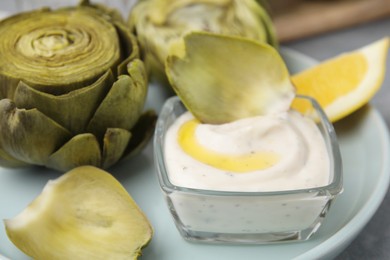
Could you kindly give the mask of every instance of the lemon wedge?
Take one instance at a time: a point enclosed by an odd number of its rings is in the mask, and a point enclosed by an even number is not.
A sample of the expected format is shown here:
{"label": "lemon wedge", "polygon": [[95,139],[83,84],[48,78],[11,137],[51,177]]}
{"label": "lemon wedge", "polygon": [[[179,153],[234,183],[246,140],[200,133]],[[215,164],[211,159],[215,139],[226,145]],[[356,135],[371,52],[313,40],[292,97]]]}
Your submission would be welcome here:
{"label": "lemon wedge", "polygon": [[119,182],[109,173],[91,166],[82,166],[72,170],[55,180],[49,181],[39,196],[15,218],[4,221],[8,237],[18,248],[33,258],[43,260],[48,259],[52,260],[59,259],[63,260],[72,259],[137,259],[141,250],[150,240],[152,236],[152,229],[147,219],[140,209]]}
{"label": "lemon wedge", "polygon": [[[389,38],[387,37],[356,50],[338,55],[304,71],[292,76],[291,79],[296,88],[297,94],[307,95],[315,98],[323,108],[330,120],[334,122],[352,113],[367,103],[377,92],[380,88],[384,79],[387,53],[389,46]],[[294,99],[292,106],[293,108],[304,113],[309,109],[304,103]]]}

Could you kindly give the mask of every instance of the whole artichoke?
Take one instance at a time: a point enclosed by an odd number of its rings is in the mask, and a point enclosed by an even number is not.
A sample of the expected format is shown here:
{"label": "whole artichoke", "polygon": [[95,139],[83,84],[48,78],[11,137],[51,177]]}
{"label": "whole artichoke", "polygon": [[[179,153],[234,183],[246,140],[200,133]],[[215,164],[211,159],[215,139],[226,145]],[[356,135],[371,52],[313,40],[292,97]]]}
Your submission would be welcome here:
{"label": "whole artichoke", "polygon": [[262,42],[266,42],[277,48],[277,42],[272,22],[264,8],[255,0],[144,0],[138,2],[133,8],[130,13],[128,22],[132,30],[137,37],[139,42],[148,72],[160,79],[164,79],[164,65],[171,45],[181,39],[186,34],[192,31],[205,31],[218,34],[242,36]]}
{"label": "whole artichoke", "polygon": [[65,171],[80,165],[92,165],[102,168],[107,168],[115,163],[122,157],[140,150],[152,134],[156,117],[155,113],[151,111],[143,112],[148,83],[143,63],[139,58],[139,50],[134,36],[116,11],[100,6],[92,6],[85,0],[79,6],[62,8],[57,10],[44,9],[17,14],[0,22],[0,164],[4,166],[40,165],[59,170]]}

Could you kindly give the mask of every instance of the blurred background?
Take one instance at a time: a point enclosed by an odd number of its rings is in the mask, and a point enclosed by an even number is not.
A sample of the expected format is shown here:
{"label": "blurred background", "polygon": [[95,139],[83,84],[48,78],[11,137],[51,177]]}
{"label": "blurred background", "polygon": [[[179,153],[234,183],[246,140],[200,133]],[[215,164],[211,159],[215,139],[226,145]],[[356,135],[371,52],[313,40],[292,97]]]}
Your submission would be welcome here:
{"label": "blurred background", "polygon": [[[353,26],[390,16],[390,0],[257,0],[265,6],[272,17],[280,43],[284,43],[293,41],[319,34]],[[13,13],[17,11],[23,11],[48,6],[55,8],[68,5],[74,5],[80,2],[80,0],[0,0],[0,11],[9,13]],[[138,0],[91,0],[90,3],[103,3],[121,10],[123,16],[126,18],[131,8]]]}
{"label": "blurred background", "polygon": [[270,13],[273,18],[279,40],[282,42],[288,42],[310,36],[358,25],[387,17],[390,17],[390,0],[273,0],[271,1],[263,1],[268,7]]}
{"label": "blurred background", "polygon": [[[82,1],[79,0],[0,0],[0,10],[13,13],[17,11],[24,11],[38,8],[42,7],[47,6],[54,8],[65,6],[75,5]],[[102,3],[112,7],[118,8],[122,13],[123,17],[127,17],[128,13],[133,5],[138,1],[136,0],[91,0],[90,3]]]}

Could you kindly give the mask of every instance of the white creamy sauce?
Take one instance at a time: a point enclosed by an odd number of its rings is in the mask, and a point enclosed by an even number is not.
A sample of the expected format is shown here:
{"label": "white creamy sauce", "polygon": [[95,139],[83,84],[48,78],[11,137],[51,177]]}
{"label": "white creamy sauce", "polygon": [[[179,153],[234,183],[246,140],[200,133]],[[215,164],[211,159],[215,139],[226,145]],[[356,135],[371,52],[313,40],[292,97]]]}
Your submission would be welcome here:
{"label": "white creamy sauce", "polygon": [[330,179],[329,158],[323,137],[316,125],[312,120],[294,111],[289,111],[273,115],[247,118],[221,125],[200,124],[196,129],[195,135],[198,142],[208,149],[221,154],[241,155],[256,152],[271,152],[279,155],[279,160],[269,168],[242,173],[230,172],[209,166],[195,159],[183,151],[178,141],[178,132],[181,126],[186,122],[193,119],[192,113],[187,112],[178,118],[167,132],[165,142],[165,160],[170,180],[174,185],[185,187],[202,189],[232,191],[276,191],[311,188],[327,185]]}

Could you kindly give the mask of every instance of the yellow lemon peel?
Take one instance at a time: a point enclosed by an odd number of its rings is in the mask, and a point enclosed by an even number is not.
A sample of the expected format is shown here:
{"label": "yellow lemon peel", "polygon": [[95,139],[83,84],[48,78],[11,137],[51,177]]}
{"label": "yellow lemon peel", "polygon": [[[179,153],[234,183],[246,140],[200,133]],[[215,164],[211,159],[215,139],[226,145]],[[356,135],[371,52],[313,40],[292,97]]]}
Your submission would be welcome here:
{"label": "yellow lemon peel", "polygon": [[[342,54],[292,76],[291,79],[296,88],[297,94],[305,95],[313,97],[318,101],[331,121],[334,122],[345,117],[358,109],[367,103],[379,90],[384,79],[387,53],[389,46],[389,36],[356,50]],[[293,108],[303,113],[307,113],[308,107],[298,100],[294,100],[292,104]]]}

